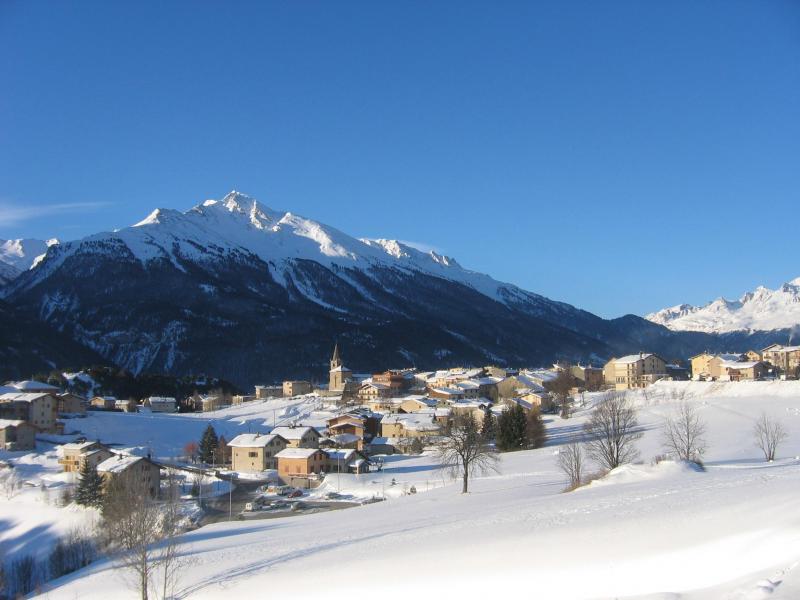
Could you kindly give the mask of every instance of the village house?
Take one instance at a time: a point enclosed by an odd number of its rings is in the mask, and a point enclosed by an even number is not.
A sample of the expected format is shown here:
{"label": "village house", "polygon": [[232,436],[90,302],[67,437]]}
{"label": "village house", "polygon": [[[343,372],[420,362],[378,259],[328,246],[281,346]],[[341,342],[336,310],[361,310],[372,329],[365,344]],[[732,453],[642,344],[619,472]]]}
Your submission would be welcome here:
{"label": "village house", "polygon": [[604,381],[603,374],[603,369],[591,366],[573,365],[570,369],[570,373],[578,383],[578,387],[590,391],[595,391],[600,390],[603,386]]}
{"label": "village house", "polygon": [[754,350],[749,350],[745,352],[743,360],[755,362],[763,361],[763,357],[761,352],[758,352]]}
{"label": "village house", "polygon": [[763,361],[768,362],[779,369],[781,376],[787,379],[797,379],[800,375],[800,346],[786,346],[779,344],[773,344],[762,350]]}
{"label": "village house", "polygon": [[8,451],[14,451],[35,450],[35,440],[36,428],[24,420],[12,419],[0,419],[0,449]]}
{"label": "village house", "polygon": [[393,391],[390,386],[379,383],[370,382],[366,382],[360,386],[357,392],[357,398],[363,403],[367,403],[373,400],[381,398],[388,398],[393,395]]}
{"label": "village house", "polygon": [[309,426],[295,425],[289,426],[281,426],[273,428],[270,433],[281,436],[287,443],[287,447],[292,448],[318,448],[321,435],[315,428]]}
{"label": "village house", "polygon": [[9,383],[10,386],[21,392],[30,393],[43,393],[58,394],[59,390],[57,386],[33,380],[26,380],[22,381]]}
{"label": "village house", "polygon": [[144,405],[149,407],[151,412],[156,413],[173,413],[177,411],[177,403],[175,397],[165,397],[151,396],[145,400]]}
{"label": "village house", "polygon": [[418,412],[427,409],[436,407],[438,403],[436,399],[424,397],[425,396],[415,396],[403,399],[399,406],[399,412],[408,413]]}
{"label": "village house", "polygon": [[478,398],[486,398],[495,403],[499,397],[498,388],[498,384],[506,378],[506,376],[487,375],[487,376],[482,377],[471,380],[475,382],[479,385],[478,394]]}
{"label": "village house", "polygon": [[[232,405],[237,406],[249,402],[253,401],[257,399],[257,395],[233,395],[232,398]],[[282,388],[278,388],[281,390],[278,395],[281,396],[282,394]]]}
{"label": "village house", "polygon": [[424,438],[437,435],[441,432],[441,424],[437,419],[435,413],[423,412],[417,412],[415,413],[385,415],[381,420],[381,437],[403,438],[404,437],[413,438],[417,437]]}
{"label": "village house", "polygon": [[473,419],[479,423],[482,423],[486,411],[492,406],[492,402],[485,398],[476,399],[459,401],[451,405],[451,412],[454,417],[466,415],[472,416]]}
{"label": "village house", "polygon": [[283,387],[276,385],[270,386],[260,385],[256,385],[254,399],[279,398],[283,396]]}
{"label": "village house", "polygon": [[102,462],[113,456],[113,453],[105,446],[97,441],[87,441],[83,442],[76,442],[64,444],[60,448],[61,455],[57,462],[62,465],[63,472],[80,472],[87,461],[95,468]]}
{"label": "village house", "polygon": [[370,411],[380,413],[396,413],[400,410],[400,406],[403,402],[403,398],[386,398],[376,397],[378,398],[373,398],[365,402],[365,404]]}
{"label": "village house", "polygon": [[768,368],[766,364],[760,361],[738,361],[732,362],[722,361],[718,366],[720,374],[719,381],[753,381],[761,379],[767,374]]}
{"label": "village house", "polygon": [[368,456],[379,455],[392,455],[399,451],[402,444],[397,438],[383,437],[378,436],[372,439],[369,444],[365,445],[364,451]]}
{"label": "village house", "polygon": [[276,455],[279,476],[285,483],[293,485],[295,479],[306,479],[315,474],[319,474],[324,472],[327,464],[327,456],[324,452],[317,448],[307,448],[287,447]]}
{"label": "village house", "polygon": [[158,495],[160,484],[160,467],[147,458],[135,456],[114,455],[98,464],[97,471],[102,477],[106,486],[113,481],[119,481],[131,492],[148,494],[155,499]]}
{"label": "village house", "polygon": [[355,449],[332,449],[323,451],[326,456],[326,461],[324,469],[326,473],[351,473],[360,474],[368,472],[369,461],[366,455]]}
{"label": "village house", "polygon": [[465,394],[464,390],[457,388],[438,387],[428,389],[428,396],[432,398],[450,403],[465,399]]}
{"label": "village house", "polygon": [[258,473],[268,469],[277,469],[276,455],[287,447],[288,443],[286,439],[276,434],[248,434],[239,434],[228,443],[231,450],[232,470],[238,472]]}
{"label": "village house", "polygon": [[57,414],[58,398],[51,392],[19,392],[17,393],[7,393],[0,395],[0,418],[6,418],[14,420],[23,420],[34,426],[41,432],[56,433],[64,427],[57,420]]}
{"label": "village house", "polygon": [[313,386],[309,381],[299,380],[288,380],[283,382],[282,389],[282,393],[284,397],[291,397],[309,394],[313,392]]}
{"label": "village house", "polygon": [[612,386],[619,391],[628,389],[643,388],[667,376],[666,367],[666,361],[658,355],[650,353],[640,353],[611,359],[604,367],[604,381],[606,385]]}
{"label": "village house", "polygon": [[118,411],[129,413],[133,413],[138,412],[139,407],[137,402],[133,399],[129,399],[125,400],[117,399],[115,402],[114,409]]}
{"label": "village house", "polygon": [[481,385],[476,381],[470,379],[468,380],[464,380],[453,384],[452,388],[462,390],[464,399],[475,399],[481,396],[480,395]]}
{"label": "village house", "polygon": [[742,360],[742,356],[738,354],[727,353],[719,354],[713,354],[708,352],[704,352],[690,358],[692,377],[695,380],[718,380],[722,374],[720,368],[721,362],[734,362]]}
{"label": "village house", "polygon": [[57,411],[59,415],[82,415],[86,413],[86,406],[88,402],[85,398],[72,393],[66,393],[57,395]]}
{"label": "village house", "polygon": [[113,410],[116,404],[117,398],[113,396],[94,396],[90,401],[90,405],[93,409],[98,410]]}
{"label": "village house", "polygon": [[514,400],[521,400],[526,404],[522,404],[523,408],[526,406],[544,411],[549,411],[553,409],[554,405],[552,397],[548,391],[540,387],[533,388],[523,388],[516,390]]}
{"label": "village house", "polygon": [[411,387],[412,380],[408,378],[403,371],[389,370],[384,372],[375,374],[371,378],[373,383],[374,383],[386,386],[390,389],[390,395],[396,395],[405,390]]}

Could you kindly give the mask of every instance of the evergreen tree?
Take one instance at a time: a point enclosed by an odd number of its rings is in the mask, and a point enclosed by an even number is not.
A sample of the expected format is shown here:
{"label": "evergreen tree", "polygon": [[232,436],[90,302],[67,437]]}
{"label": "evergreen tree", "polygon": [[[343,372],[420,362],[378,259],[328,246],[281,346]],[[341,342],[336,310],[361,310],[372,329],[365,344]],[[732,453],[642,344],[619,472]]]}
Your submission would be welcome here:
{"label": "evergreen tree", "polygon": [[209,423],[201,438],[199,446],[200,458],[202,462],[209,464],[213,462],[214,458],[214,454],[218,446],[218,437],[212,425]]}
{"label": "evergreen tree", "polygon": [[535,408],[527,414],[526,431],[527,445],[532,448],[539,448],[543,446],[546,438],[546,430],[539,410]]}
{"label": "evergreen tree", "polygon": [[102,477],[97,471],[96,467],[91,464],[89,460],[84,460],[81,469],[79,477],[79,481],[75,492],[74,499],[77,504],[89,507],[100,507],[103,500],[103,481]]}
{"label": "evergreen tree", "polygon": [[515,403],[503,410],[497,423],[498,427],[497,442],[498,448],[502,451],[510,451],[524,449],[527,445],[527,420],[524,410],[520,405]]}
{"label": "evergreen tree", "polygon": [[488,441],[494,439],[496,435],[496,420],[490,408],[488,406],[484,413],[481,430],[481,435],[483,439]]}

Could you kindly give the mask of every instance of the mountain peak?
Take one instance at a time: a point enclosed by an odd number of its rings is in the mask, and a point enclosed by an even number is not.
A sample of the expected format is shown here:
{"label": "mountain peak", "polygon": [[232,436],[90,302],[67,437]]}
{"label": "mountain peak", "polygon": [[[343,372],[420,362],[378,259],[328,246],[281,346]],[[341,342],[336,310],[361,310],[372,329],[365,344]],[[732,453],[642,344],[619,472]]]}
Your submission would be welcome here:
{"label": "mountain peak", "polygon": [[800,278],[797,278],[773,290],[762,285],[742,295],[738,301],[729,301],[721,297],[703,306],[694,306],[685,304],[649,314],[645,318],[675,331],[696,331],[710,333],[727,333],[737,331],[769,331],[792,328],[800,325]]}

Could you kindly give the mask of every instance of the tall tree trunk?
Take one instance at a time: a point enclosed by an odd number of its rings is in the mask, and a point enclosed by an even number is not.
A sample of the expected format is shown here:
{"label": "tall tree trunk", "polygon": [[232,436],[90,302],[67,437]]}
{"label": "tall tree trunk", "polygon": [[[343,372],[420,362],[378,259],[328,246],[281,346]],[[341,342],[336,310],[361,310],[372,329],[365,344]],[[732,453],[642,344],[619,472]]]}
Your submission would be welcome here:
{"label": "tall tree trunk", "polygon": [[463,474],[463,478],[462,493],[468,493],[468,477],[469,477],[467,469],[465,467]]}

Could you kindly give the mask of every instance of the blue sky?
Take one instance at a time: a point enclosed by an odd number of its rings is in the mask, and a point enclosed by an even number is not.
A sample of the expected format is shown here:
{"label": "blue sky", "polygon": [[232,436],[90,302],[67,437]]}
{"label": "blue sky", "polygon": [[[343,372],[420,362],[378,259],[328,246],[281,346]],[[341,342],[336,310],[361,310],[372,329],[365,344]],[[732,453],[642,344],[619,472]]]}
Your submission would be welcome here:
{"label": "blue sky", "polygon": [[76,237],[135,223],[156,207],[186,208],[235,188],[255,196],[271,206],[311,217],[357,236],[389,237],[426,243],[456,257],[461,264],[608,317],[645,312],[681,302],[704,303],[721,294],[731,298],[759,284],[774,286],[800,275],[797,247],[800,179],[800,3],[794,2],[317,2],[0,2],[0,237]]}

